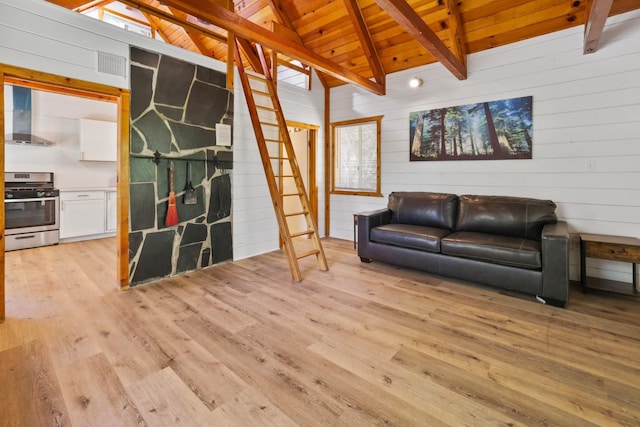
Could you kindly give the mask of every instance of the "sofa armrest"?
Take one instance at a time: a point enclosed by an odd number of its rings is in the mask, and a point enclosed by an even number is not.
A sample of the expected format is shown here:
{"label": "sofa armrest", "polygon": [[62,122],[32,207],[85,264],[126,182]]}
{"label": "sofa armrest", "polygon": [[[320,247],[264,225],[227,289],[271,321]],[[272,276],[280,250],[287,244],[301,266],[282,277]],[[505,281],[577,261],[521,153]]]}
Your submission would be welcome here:
{"label": "sofa armrest", "polygon": [[569,295],[569,235],[567,222],[559,221],[555,223],[545,225],[542,231],[541,238],[542,264],[542,293],[540,297],[550,304],[563,307],[567,303]]}
{"label": "sofa armrest", "polygon": [[391,211],[386,208],[378,210],[360,213],[357,214],[358,228],[358,254],[363,261],[370,260],[369,254],[370,234],[370,230],[374,227],[390,223],[391,219]]}

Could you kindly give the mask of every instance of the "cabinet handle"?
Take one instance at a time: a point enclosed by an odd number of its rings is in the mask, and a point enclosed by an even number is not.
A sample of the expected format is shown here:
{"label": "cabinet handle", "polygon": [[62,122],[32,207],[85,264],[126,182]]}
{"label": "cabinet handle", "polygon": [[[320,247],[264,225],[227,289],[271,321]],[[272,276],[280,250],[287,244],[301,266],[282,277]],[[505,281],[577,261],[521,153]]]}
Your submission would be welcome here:
{"label": "cabinet handle", "polygon": [[77,195],[77,197],[88,197],[91,195],[87,194],[79,194],[81,195]]}

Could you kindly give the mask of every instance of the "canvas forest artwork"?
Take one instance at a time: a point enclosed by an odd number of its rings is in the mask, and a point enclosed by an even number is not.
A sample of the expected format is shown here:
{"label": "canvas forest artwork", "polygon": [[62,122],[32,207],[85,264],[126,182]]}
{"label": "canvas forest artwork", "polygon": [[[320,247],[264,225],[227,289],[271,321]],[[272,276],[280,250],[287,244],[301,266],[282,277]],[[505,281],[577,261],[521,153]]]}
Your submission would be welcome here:
{"label": "canvas forest artwork", "polygon": [[532,96],[458,106],[447,107],[410,113],[410,161],[459,160],[532,159]]}

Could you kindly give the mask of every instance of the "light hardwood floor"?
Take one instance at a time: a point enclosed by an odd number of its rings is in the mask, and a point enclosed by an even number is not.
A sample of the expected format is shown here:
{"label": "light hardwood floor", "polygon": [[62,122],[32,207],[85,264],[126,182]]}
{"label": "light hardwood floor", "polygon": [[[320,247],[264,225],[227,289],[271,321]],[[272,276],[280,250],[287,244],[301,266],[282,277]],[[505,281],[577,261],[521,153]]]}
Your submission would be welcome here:
{"label": "light hardwood floor", "polygon": [[116,290],[114,238],[6,253],[7,319],[0,327],[0,426],[121,426],[138,425],[161,426],[367,426],[371,425],[428,426],[548,425],[553,426],[640,425],[640,299],[609,294],[584,294],[572,288],[570,305],[565,309],[542,305],[529,298],[508,297],[498,291],[377,263],[361,264],[350,242],[331,239],[324,240],[331,271],[318,271],[314,259],[302,265],[306,279],[300,283],[291,282],[285,256],[279,251],[122,291]]}

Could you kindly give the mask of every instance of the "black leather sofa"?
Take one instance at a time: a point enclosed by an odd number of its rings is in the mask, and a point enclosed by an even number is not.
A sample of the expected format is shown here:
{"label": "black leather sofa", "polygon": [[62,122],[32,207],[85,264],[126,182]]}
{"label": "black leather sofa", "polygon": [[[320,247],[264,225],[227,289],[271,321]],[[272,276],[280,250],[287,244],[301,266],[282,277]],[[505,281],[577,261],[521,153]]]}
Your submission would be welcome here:
{"label": "black leather sofa", "polygon": [[423,192],[394,192],[389,195],[388,208],[357,215],[358,227],[358,254],[363,262],[379,261],[537,296],[539,301],[562,307],[567,303],[569,291],[569,237],[567,223],[557,220],[555,212],[556,204],[549,200],[501,196],[463,195]]}

